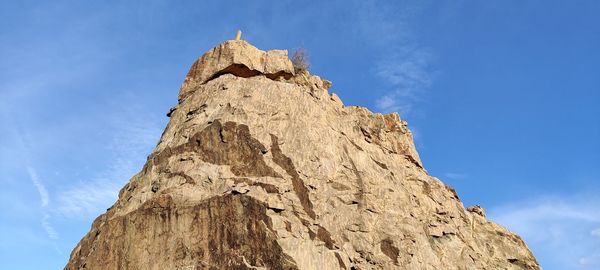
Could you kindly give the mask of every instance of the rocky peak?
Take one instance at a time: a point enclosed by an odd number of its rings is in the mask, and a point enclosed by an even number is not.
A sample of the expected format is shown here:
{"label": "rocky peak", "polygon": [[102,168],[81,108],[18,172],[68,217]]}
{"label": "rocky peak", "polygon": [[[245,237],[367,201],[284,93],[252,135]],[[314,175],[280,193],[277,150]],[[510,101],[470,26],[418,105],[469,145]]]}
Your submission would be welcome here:
{"label": "rocky peak", "polygon": [[295,72],[285,50],[261,51],[243,40],[230,40],[211,49],[193,64],[180,90],[178,104],[169,112],[170,120],[158,144],[142,169],[123,187],[115,204],[93,222],[91,230],[74,249],[65,269],[539,269],[537,262],[523,241],[516,235],[486,219],[482,207],[465,208],[454,190],[426,172],[415,148],[410,130],[398,114],[379,114],[362,107],[344,106],[339,97],[329,92],[330,82],[305,72]]}
{"label": "rocky peak", "polygon": [[232,74],[235,76],[246,78],[256,76],[263,75],[272,80],[277,80],[282,78],[289,79],[294,75],[294,69],[292,63],[289,59],[287,50],[279,50],[263,51],[243,40],[230,40],[220,44],[207,52],[202,56],[193,64],[188,73],[180,90],[179,97],[181,99],[186,97],[193,85],[199,84],[203,84],[224,74]]}

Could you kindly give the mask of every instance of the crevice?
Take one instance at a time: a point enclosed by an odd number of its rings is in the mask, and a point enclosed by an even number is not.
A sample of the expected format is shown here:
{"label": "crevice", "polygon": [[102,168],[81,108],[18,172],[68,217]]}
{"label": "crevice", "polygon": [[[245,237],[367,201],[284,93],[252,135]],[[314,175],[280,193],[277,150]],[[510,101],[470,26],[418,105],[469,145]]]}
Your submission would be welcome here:
{"label": "crevice", "polygon": [[237,177],[239,178],[233,178],[233,180],[235,184],[244,183],[248,184],[250,186],[258,186],[262,188],[268,193],[278,193],[280,192],[278,188],[274,185],[261,182],[254,181],[250,179],[241,177]]}
{"label": "crevice", "polygon": [[357,183],[359,188],[358,193],[355,194],[355,198],[358,204],[360,210],[364,207],[365,203],[365,185],[361,175],[356,166],[353,160],[350,156],[348,152],[347,148],[344,144],[344,151],[350,162],[352,167],[352,170],[357,178]]}
{"label": "crevice", "polygon": [[302,206],[304,210],[312,219],[316,218],[312,203],[309,197],[309,192],[303,181],[300,178],[291,159],[283,154],[279,146],[278,141],[278,137],[270,133],[272,143],[271,148],[272,153],[273,157],[273,161],[282,168],[292,177],[292,181],[293,189],[296,194],[300,200]]}
{"label": "crevice", "polygon": [[276,213],[280,213],[284,211],[285,209],[278,208],[274,207],[271,207],[267,206],[267,208],[272,210],[272,211]]}
{"label": "crevice", "polygon": [[332,188],[336,190],[341,191],[350,190],[351,188],[343,184],[336,182],[332,182],[331,185]]}
{"label": "crevice", "polygon": [[257,70],[250,69],[250,68],[243,64],[231,64],[231,65],[216,73],[204,82],[202,83],[205,84],[221,76],[227,74],[231,74],[237,77],[248,78],[257,76],[264,75],[269,79],[273,80],[277,80],[280,78],[289,79],[294,75],[284,71],[279,71],[275,73],[263,73]]}
{"label": "crevice", "polygon": [[335,252],[335,255],[337,259],[338,263],[342,270],[343,269],[347,269],[347,268],[341,256],[338,252]]}
{"label": "crevice", "polygon": [[422,165],[411,155],[407,154],[404,155],[404,156],[408,161],[412,163],[418,167],[422,169],[424,169]]}
{"label": "crevice", "polygon": [[168,113],[166,115],[167,117],[171,117],[173,113],[177,108],[177,106],[172,107],[170,108]]}
{"label": "crevice", "polygon": [[452,194],[453,198],[455,198],[455,199],[460,201],[460,199],[458,195],[458,194],[455,189],[447,185],[444,185],[444,188]]}
{"label": "crevice", "polygon": [[329,250],[333,250],[337,249],[336,244],[332,237],[330,232],[326,229],[320,225],[316,224],[314,225],[318,228],[316,234],[311,228],[311,223],[307,220],[300,217],[296,214],[295,214],[297,218],[299,218],[302,224],[307,228],[309,236],[311,240],[317,239],[323,242],[325,245]]}
{"label": "crevice", "polygon": [[371,157],[372,161],[374,161],[377,165],[383,169],[387,170],[388,168],[386,164],[378,161]]}
{"label": "crevice", "polygon": [[351,139],[344,133],[340,131],[340,132],[353,146],[357,149],[361,151],[364,151],[362,147],[361,147]]}
{"label": "crevice", "polygon": [[272,80],[277,80],[282,77],[287,80],[291,78],[292,78],[293,74],[283,71],[279,71],[275,73],[271,73],[265,74],[266,77]]}
{"label": "crevice", "polygon": [[522,269],[526,269],[530,270],[539,269],[539,268],[524,261],[516,258],[508,258],[507,261],[511,264],[516,266]]}
{"label": "crevice", "polygon": [[380,244],[380,248],[383,253],[387,256],[396,264],[398,264],[399,249],[395,246],[393,240],[386,238]]}
{"label": "crevice", "polygon": [[323,242],[324,242],[326,247],[331,250],[335,249],[334,248],[335,242],[332,238],[331,235],[332,234],[323,227],[319,225],[316,226],[318,227],[317,234],[317,238]]}

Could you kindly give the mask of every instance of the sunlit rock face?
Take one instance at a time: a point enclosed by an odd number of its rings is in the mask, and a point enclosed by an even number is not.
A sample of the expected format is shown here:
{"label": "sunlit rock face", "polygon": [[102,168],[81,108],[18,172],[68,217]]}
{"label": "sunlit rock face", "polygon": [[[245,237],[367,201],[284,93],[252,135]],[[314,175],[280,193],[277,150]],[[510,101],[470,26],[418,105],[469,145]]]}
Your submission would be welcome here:
{"label": "sunlit rock face", "polygon": [[520,237],[486,219],[481,207],[465,208],[454,190],[427,173],[415,148],[410,130],[397,114],[381,115],[361,107],[345,106],[336,95],[327,92],[332,83],[303,71],[296,74],[285,50],[262,51],[241,40],[231,40],[211,49],[193,64],[179,92],[179,103],[168,114],[170,120],[159,142],[142,169],[120,192],[118,201],[94,222],[90,231],[75,248],[65,269],[539,269],[538,263]]}

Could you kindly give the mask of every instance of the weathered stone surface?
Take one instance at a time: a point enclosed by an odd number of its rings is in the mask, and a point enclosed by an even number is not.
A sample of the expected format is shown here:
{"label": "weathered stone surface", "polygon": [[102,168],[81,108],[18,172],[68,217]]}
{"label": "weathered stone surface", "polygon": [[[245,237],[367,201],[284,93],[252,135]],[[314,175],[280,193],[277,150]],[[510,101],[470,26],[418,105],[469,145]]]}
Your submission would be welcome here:
{"label": "weathered stone surface", "polygon": [[285,52],[263,52],[242,41],[227,41],[208,52],[194,64],[181,90],[179,104],[169,111],[170,121],[158,144],[144,167],[121,191],[117,203],[93,223],[92,228],[73,251],[65,269],[539,269],[537,262],[522,240],[501,226],[487,220],[481,207],[465,209],[455,191],[427,173],[417,153],[407,124],[396,114],[379,115],[361,107],[344,106],[338,96],[328,93],[331,83],[304,72],[295,75]]}
{"label": "weathered stone surface", "polygon": [[196,83],[204,83],[208,80],[212,79],[224,74],[233,74],[240,77],[250,77],[260,75],[264,75],[273,79],[282,77],[289,79],[294,73],[294,69],[286,50],[272,50],[267,52],[260,50],[243,40],[229,40],[208,51],[193,64],[185,79],[179,94],[180,99],[185,97],[189,91],[189,85]]}
{"label": "weathered stone surface", "polygon": [[277,236],[273,229],[265,204],[247,196],[233,195],[216,196],[195,205],[177,205],[169,195],[165,194],[147,201],[136,210],[124,216],[107,217],[102,215],[95,223],[98,228],[94,230],[83,241],[88,245],[81,245],[72,253],[80,255],[78,260],[71,261],[67,268],[80,269],[238,269],[253,269],[251,265],[262,265],[270,269],[298,269],[293,259],[285,254],[277,242]]}

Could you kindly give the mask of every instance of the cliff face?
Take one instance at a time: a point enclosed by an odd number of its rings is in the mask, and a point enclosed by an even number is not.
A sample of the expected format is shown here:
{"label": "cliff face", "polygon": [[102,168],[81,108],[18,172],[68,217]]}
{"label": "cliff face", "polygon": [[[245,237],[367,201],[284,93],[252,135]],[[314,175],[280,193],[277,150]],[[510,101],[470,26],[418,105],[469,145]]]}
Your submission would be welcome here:
{"label": "cliff face", "polygon": [[209,51],[192,66],[180,90],[178,105],[169,112],[170,122],[144,167],[120,192],[118,201],[104,214],[95,220],[90,231],[75,248],[65,269],[539,269],[537,262],[522,240],[504,228],[487,220],[480,207],[465,209],[453,189],[427,174],[416,151],[410,130],[397,114],[381,115],[360,107],[344,106],[338,97],[327,90],[331,83],[304,72],[296,75],[286,52],[279,50],[264,52],[243,41],[226,41]]}

